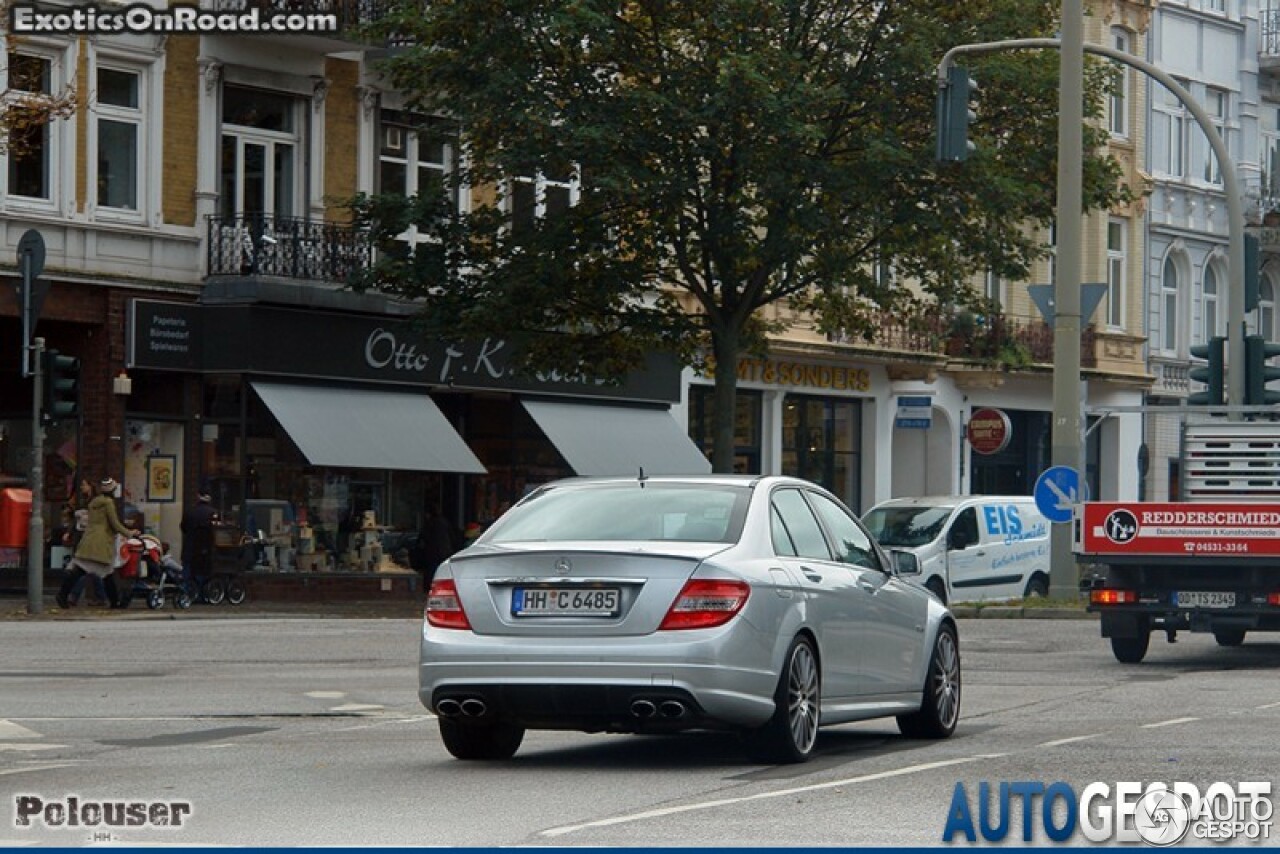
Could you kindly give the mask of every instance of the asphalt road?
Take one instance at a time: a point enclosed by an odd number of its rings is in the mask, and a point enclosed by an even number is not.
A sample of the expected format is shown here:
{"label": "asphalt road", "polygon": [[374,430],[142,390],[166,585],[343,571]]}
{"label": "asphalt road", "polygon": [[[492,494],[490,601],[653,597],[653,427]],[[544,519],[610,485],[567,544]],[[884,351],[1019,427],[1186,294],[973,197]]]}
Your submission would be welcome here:
{"label": "asphalt road", "polygon": [[[939,743],[905,741],[891,720],[824,730],[816,757],[806,765],[772,767],[749,763],[729,735],[647,737],[531,732],[514,760],[490,764],[463,763],[448,757],[432,719],[417,702],[414,664],[418,623],[412,620],[299,619],[39,620],[0,623],[0,845],[158,844],[540,846],[801,846],[940,845],[957,782],[976,794],[979,782],[1064,781],[1079,791],[1093,781],[1189,781],[1204,789],[1212,782],[1268,781],[1279,789],[1280,637],[1257,636],[1238,649],[1218,649],[1211,637],[1183,635],[1173,647],[1158,637],[1145,664],[1130,667],[1115,662],[1092,621],[962,620],[963,716],[955,738]],[[103,835],[87,827],[15,826],[21,797],[66,804],[73,795],[81,802],[153,802],[190,804],[180,826],[125,828]],[[1021,819],[1015,803],[1010,841],[1020,844]],[[1037,826],[1033,844],[1047,841]]]}

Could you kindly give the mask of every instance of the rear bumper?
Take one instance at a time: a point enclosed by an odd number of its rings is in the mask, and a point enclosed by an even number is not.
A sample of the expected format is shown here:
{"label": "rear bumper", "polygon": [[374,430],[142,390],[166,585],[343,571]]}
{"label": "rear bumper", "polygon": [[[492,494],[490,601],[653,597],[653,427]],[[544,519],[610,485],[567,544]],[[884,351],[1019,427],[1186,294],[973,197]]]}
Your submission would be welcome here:
{"label": "rear bumper", "polygon": [[1087,610],[1101,615],[1101,633],[1104,638],[1137,636],[1152,630],[1182,630],[1196,632],[1211,632],[1216,630],[1239,629],[1250,631],[1280,631],[1280,615],[1275,607],[1250,607],[1227,609],[1180,609],[1166,604],[1089,606]]}
{"label": "rear bumper", "polygon": [[[625,638],[589,638],[585,643],[568,645],[551,639],[482,637],[469,632],[427,628],[423,634],[419,672],[419,699],[425,707],[438,713],[441,699],[481,699],[489,717],[536,729],[638,732],[707,728],[749,728],[763,725],[773,713],[777,677],[768,665],[769,651],[756,648],[751,662],[749,643],[735,643],[736,632],[720,630],[695,631]],[[636,715],[632,708],[638,700],[650,701],[659,710],[663,702],[678,702],[684,710],[678,715]]]}

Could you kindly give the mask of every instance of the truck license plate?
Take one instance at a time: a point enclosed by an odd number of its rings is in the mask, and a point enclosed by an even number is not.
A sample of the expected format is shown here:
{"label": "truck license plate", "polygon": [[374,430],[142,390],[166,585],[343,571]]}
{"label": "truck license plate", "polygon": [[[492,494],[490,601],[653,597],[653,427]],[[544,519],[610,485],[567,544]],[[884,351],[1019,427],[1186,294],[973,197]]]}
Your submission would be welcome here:
{"label": "truck license plate", "polygon": [[1182,607],[1227,608],[1235,607],[1237,603],[1237,595],[1233,592],[1207,591],[1180,591],[1175,594],[1175,604]]}
{"label": "truck license plate", "polygon": [[619,588],[586,588],[542,587],[518,588],[513,591],[512,612],[515,616],[615,616],[619,613],[620,593]]}

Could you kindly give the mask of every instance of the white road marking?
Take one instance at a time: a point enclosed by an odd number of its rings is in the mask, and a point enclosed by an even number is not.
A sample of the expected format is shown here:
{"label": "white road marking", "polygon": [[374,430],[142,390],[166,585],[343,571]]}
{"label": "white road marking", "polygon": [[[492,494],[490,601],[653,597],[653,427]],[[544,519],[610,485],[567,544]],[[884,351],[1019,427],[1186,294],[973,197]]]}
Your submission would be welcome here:
{"label": "white road marking", "polygon": [[0,743],[0,751],[28,752],[63,748],[67,745],[55,744],[8,744]]}
{"label": "white road marking", "polygon": [[995,758],[995,754],[989,756],[974,756],[921,764],[829,782],[766,792],[734,798],[728,798],[656,809],[579,824],[549,829],[541,832],[541,836],[560,836],[583,830],[627,823],[677,814],[710,809],[775,798],[874,781],[973,762],[983,758]]}
{"label": "white road marking", "polygon": [[346,692],[336,691],[311,691],[305,693],[304,696],[320,699],[340,699],[346,696]]}
{"label": "white road marking", "polygon": [[1107,734],[1105,733],[1099,733],[1097,734],[1085,735],[1065,738],[1041,743],[1038,747],[1053,747],[1098,738]]}
{"label": "white road marking", "polygon": [[329,708],[331,712],[354,712],[375,711],[384,710],[386,706],[375,704],[368,704],[351,703]]}
{"label": "white road marking", "polygon": [[41,738],[40,734],[5,719],[0,719],[0,741],[8,741],[16,739]]}
{"label": "white road marking", "polygon": [[34,764],[23,767],[6,769],[0,769],[0,775],[10,775],[28,772],[50,770],[69,767],[75,767],[80,762],[61,762],[59,763],[54,763]]}
{"label": "white road marking", "polygon": [[1256,710],[1262,710],[1280,707],[1280,702],[1276,702],[1255,707]]}
{"label": "white road marking", "polygon": [[1141,725],[1141,728],[1158,728],[1197,721],[1201,719],[1197,717],[1183,717],[1159,722]]}

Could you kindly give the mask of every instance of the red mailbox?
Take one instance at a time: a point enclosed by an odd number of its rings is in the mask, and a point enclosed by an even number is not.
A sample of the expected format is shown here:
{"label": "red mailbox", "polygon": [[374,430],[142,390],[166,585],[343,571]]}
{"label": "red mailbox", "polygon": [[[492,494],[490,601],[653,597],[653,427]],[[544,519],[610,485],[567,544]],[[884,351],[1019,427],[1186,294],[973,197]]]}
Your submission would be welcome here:
{"label": "red mailbox", "polygon": [[27,546],[32,499],[30,490],[18,488],[0,488],[0,547],[15,548],[23,548]]}

